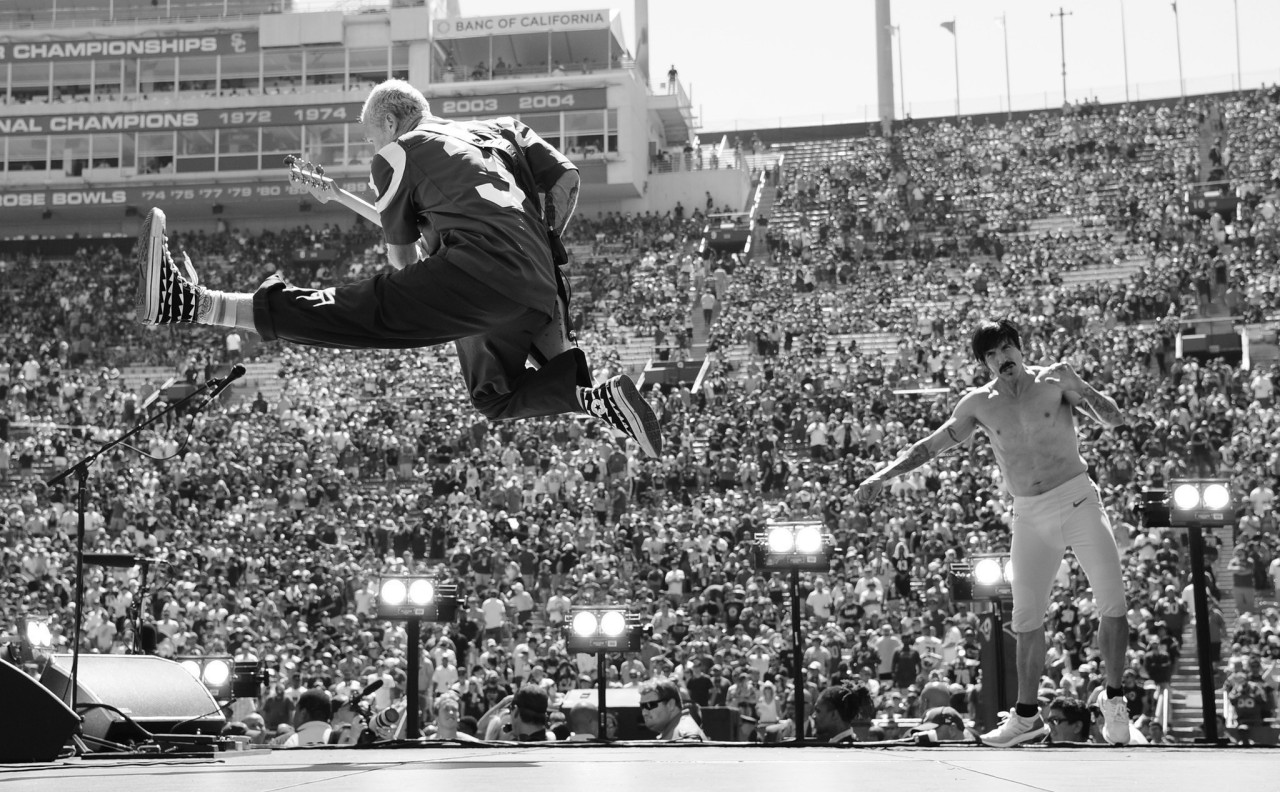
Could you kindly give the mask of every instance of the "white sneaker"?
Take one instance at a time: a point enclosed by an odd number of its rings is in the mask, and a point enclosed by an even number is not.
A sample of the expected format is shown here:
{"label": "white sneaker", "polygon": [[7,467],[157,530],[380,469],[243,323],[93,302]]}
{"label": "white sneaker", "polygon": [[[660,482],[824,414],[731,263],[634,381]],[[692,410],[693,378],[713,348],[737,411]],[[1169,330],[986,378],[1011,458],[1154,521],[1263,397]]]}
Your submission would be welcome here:
{"label": "white sneaker", "polygon": [[1099,702],[1099,706],[1102,712],[1104,720],[1102,733],[1109,744],[1126,745],[1130,742],[1130,714],[1125,699],[1121,697],[1105,697],[1105,691]]}
{"label": "white sneaker", "polygon": [[982,734],[979,738],[982,743],[992,747],[1005,748],[1044,738],[1048,735],[1049,729],[1039,714],[1028,718],[1017,715],[1015,711],[1010,711],[1002,722],[997,728]]}

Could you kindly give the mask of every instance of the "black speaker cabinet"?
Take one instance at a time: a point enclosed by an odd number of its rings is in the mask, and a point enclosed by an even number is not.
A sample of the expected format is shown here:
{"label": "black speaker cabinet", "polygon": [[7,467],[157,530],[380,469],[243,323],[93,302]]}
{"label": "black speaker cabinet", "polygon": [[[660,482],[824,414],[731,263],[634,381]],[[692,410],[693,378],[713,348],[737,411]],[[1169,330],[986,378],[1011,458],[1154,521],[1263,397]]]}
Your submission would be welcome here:
{"label": "black speaker cabinet", "polygon": [[54,760],[75,731],[79,719],[64,703],[19,668],[0,660],[0,690],[9,715],[0,719],[0,763],[45,762]]}
{"label": "black speaker cabinet", "polygon": [[[176,662],[151,655],[112,655],[84,654],[79,657],[77,704],[100,703],[115,707],[152,734],[219,734],[226,721],[217,703],[204,685]],[[119,742],[142,739],[142,735],[118,714],[104,708],[80,709],[84,719],[83,733],[87,736]],[[71,655],[54,655],[41,677],[41,683],[62,701],[70,703]]]}
{"label": "black speaker cabinet", "polygon": [[702,727],[709,740],[723,742],[740,742],[744,740],[741,730],[741,713],[739,709],[727,707],[701,707]]}

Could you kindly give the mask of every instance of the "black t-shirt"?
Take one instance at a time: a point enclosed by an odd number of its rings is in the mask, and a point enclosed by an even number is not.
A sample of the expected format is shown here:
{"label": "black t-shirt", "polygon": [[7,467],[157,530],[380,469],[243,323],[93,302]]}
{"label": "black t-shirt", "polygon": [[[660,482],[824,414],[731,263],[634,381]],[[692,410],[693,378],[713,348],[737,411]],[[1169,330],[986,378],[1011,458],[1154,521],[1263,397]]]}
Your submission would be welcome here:
{"label": "black t-shirt", "polygon": [[701,707],[710,706],[710,704],[714,689],[714,685],[709,677],[704,675],[690,678],[687,685],[691,701]]}

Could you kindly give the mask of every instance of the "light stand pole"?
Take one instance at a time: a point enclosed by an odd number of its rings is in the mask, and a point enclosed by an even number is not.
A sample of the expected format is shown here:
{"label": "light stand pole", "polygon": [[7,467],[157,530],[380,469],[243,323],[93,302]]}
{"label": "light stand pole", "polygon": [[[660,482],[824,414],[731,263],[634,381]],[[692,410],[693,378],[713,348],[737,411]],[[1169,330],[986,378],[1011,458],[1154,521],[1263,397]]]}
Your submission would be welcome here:
{"label": "light stand pole", "polygon": [[788,572],[791,603],[792,641],[793,648],[792,667],[794,694],[795,742],[802,744],[805,740],[805,725],[803,658],[800,593],[800,571],[829,572],[831,556],[835,546],[834,537],[822,531],[823,525],[820,521],[771,522],[765,532],[756,534],[752,550],[756,569],[768,572]]}
{"label": "light stand pole", "polygon": [[1181,46],[1180,25],[1180,17],[1175,0],[1171,5],[1175,18],[1175,32],[1178,63],[1179,83],[1179,92],[1180,98],[1185,99],[1185,83],[1183,73],[1183,66]]}
{"label": "light stand pole", "polygon": [[1209,611],[1205,569],[1203,528],[1208,527],[1224,527],[1234,520],[1230,483],[1227,479],[1171,479],[1169,483],[1170,498],[1165,501],[1153,500],[1144,511],[1144,516],[1167,517],[1167,523],[1173,527],[1184,527],[1188,529],[1200,687],[1202,707],[1204,743],[1223,745],[1218,734],[1215,700],[1214,662],[1209,649]]}
{"label": "light stand pole", "polygon": [[1212,744],[1218,743],[1216,706],[1215,701],[1216,693],[1212,659],[1210,653],[1209,613],[1205,569],[1203,528],[1191,525],[1188,529],[1189,539],[1198,663],[1200,670],[1199,679],[1202,702],[1203,729],[1205,742]]}
{"label": "light stand pole", "polygon": [[792,660],[792,671],[794,690],[794,713],[797,741],[803,741],[805,736],[804,701],[805,696],[803,650],[800,615],[799,569],[792,569],[790,576],[790,589],[793,655]]}
{"label": "light stand pole", "polygon": [[376,608],[377,618],[406,622],[407,662],[405,739],[416,740],[421,737],[418,678],[420,666],[421,640],[421,622],[449,622],[457,617],[457,585],[435,582],[433,575],[386,575],[379,579],[377,587],[378,594]]}

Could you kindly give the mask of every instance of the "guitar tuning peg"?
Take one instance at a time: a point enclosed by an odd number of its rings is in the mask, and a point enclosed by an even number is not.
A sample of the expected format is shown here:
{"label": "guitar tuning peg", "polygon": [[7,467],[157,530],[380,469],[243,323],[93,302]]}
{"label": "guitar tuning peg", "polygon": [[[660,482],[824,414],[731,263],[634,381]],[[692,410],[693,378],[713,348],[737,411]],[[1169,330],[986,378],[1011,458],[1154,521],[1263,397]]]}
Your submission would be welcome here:
{"label": "guitar tuning peg", "polygon": [[284,163],[288,166],[293,166],[297,162],[297,158],[293,155],[286,155],[284,159]]}
{"label": "guitar tuning peg", "polygon": [[322,164],[316,166],[316,172],[318,175],[323,177],[325,172]]}

